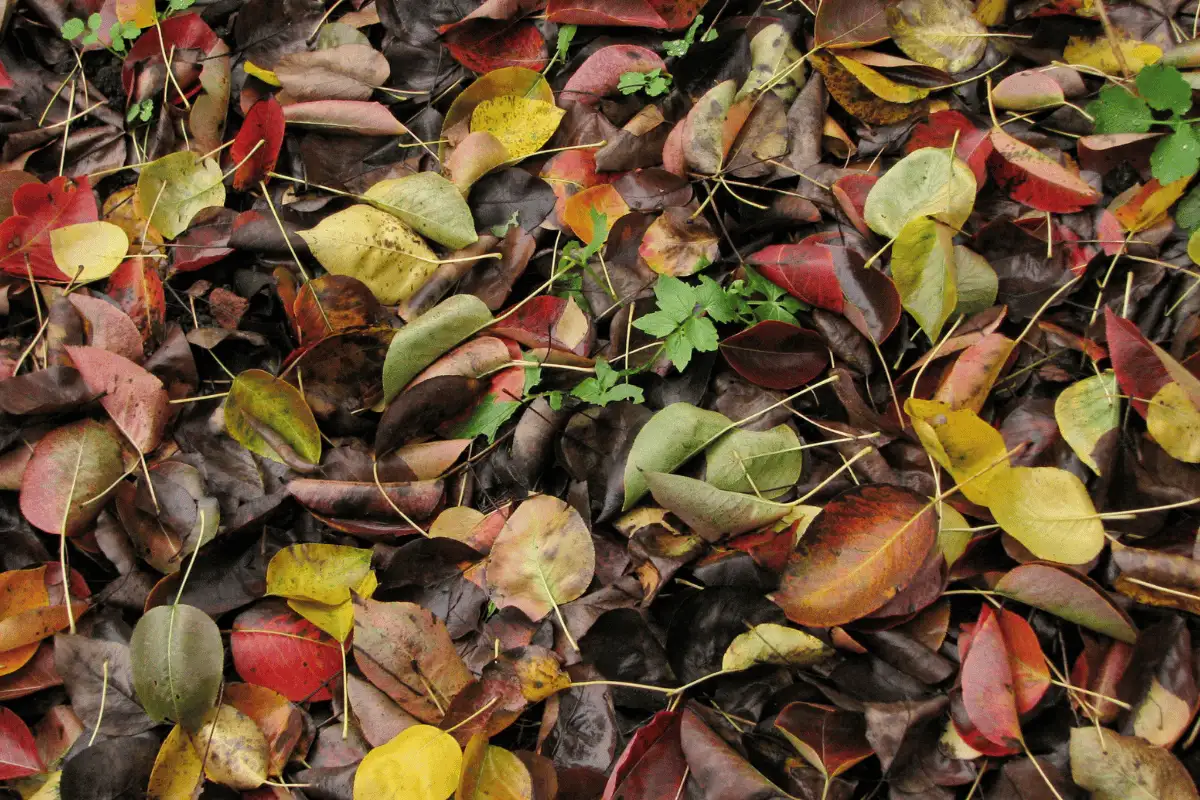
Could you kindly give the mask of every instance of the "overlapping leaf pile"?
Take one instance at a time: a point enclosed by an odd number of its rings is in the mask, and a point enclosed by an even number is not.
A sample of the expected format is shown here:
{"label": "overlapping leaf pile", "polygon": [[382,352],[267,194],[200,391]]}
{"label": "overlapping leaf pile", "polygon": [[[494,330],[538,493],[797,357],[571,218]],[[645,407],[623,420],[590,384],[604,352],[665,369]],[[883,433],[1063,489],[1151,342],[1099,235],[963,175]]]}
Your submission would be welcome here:
{"label": "overlapping leaf pile", "polygon": [[1200,648],[1192,639],[1200,604],[1200,137],[1190,115],[1200,75],[1196,4],[1108,0],[487,0],[479,2],[388,0],[43,0],[0,4],[0,316],[0,793],[35,800],[193,799],[530,800],[1083,798],[1197,800]]}

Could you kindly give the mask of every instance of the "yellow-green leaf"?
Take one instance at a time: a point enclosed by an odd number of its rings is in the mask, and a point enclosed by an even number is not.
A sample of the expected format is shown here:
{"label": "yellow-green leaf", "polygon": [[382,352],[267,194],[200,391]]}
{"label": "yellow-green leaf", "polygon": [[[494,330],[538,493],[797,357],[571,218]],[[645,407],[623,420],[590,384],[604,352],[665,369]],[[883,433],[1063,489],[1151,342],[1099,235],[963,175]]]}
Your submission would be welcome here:
{"label": "yellow-green leaf", "polygon": [[59,269],[76,283],[85,283],[106,278],[120,265],[129,248],[129,240],[123,229],[113,223],[100,221],[75,224],[52,230],[49,235],[54,260]]}
{"label": "yellow-green leaf", "polygon": [[947,564],[952,565],[964,554],[973,536],[973,532],[963,515],[947,503],[941,503],[940,508],[940,514],[938,537],[938,546]]}
{"label": "yellow-green leaf", "polygon": [[937,401],[909,398],[905,404],[905,409],[924,448],[935,460],[949,471],[968,500],[981,505],[988,505],[993,481],[1010,468],[1006,453],[1007,449],[1000,432],[968,409],[953,410],[950,405]]}
{"label": "yellow-green leaf", "polygon": [[1162,387],[1148,404],[1147,415],[1147,427],[1154,440],[1172,457],[1187,463],[1200,463],[1200,413],[1179,383],[1171,382]]}
{"label": "yellow-green leaf", "polygon": [[470,739],[464,752],[462,773],[455,800],[530,800],[534,796],[532,778],[525,764],[515,755],[506,749],[488,744],[484,736],[477,734]]}
{"label": "yellow-green leaf", "polygon": [[969,316],[989,308],[995,304],[998,293],[998,276],[988,261],[979,254],[962,245],[955,245],[953,249],[956,274],[957,304],[953,310],[956,315]]}
{"label": "yellow-green leaf", "polygon": [[931,216],[956,230],[961,229],[972,212],[977,188],[974,174],[969,166],[945,148],[921,148],[901,159],[877,181],[868,194],[864,208],[864,218],[872,230],[887,237],[896,237],[908,221],[921,216]]}
{"label": "yellow-green leaf", "polygon": [[149,210],[151,223],[165,238],[175,238],[185,231],[195,215],[205,208],[223,206],[226,198],[222,172],[216,162],[209,158],[201,160],[195,152],[184,150],[167,155],[143,167],[137,184],[138,200],[143,209]]}
{"label": "yellow-green leaf", "polygon": [[353,629],[354,621],[351,591],[363,597],[371,597],[377,584],[375,573],[370,567],[372,554],[370,549],[318,543],[307,543],[286,547],[277,552],[268,565],[266,580],[268,594],[287,598],[289,607],[337,640],[344,642]]}
{"label": "yellow-green leaf", "polygon": [[399,178],[380,181],[366,191],[363,198],[373,206],[396,216],[421,234],[447,247],[458,249],[474,243],[478,238],[470,209],[456,186],[437,172],[427,171]]}
{"label": "yellow-green leaf", "polygon": [[353,277],[363,282],[382,304],[391,305],[409,299],[429,278],[438,267],[437,257],[424,241],[398,217],[368,205],[356,205],[325,218],[314,228],[298,233],[308,244],[315,258],[331,273]]}
{"label": "yellow-green leaf", "polygon": [[801,630],[773,623],[762,623],[739,635],[730,644],[723,655],[722,669],[728,671],[744,670],[759,664],[771,664],[799,668],[810,666],[823,660],[832,654],[832,650],[819,639]]}
{"label": "yellow-green leaf", "polygon": [[852,58],[834,54],[838,63],[874,94],[884,100],[895,103],[908,104],[925,98],[931,93],[931,89],[900,83],[889,78],[880,72]]}
{"label": "yellow-green leaf", "polygon": [[550,102],[516,95],[503,95],[492,99],[485,100],[476,106],[471,115],[471,133],[485,131],[496,137],[503,144],[511,161],[518,161],[537,151],[553,136],[565,112]]}
{"label": "yellow-green leaf", "polygon": [[234,789],[247,790],[258,788],[267,778],[269,754],[266,739],[254,720],[231,705],[221,705],[209,711],[196,734],[197,749],[204,748],[204,773],[209,780]]}
{"label": "yellow-green leaf", "polygon": [[462,770],[463,754],[458,744],[450,734],[430,725],[419,724],[407,728],[391,740],[367,753],[355,772],[353,795],[354,800],[446,800],[457,788]]}
{"label": "yellow-green leaf", "polygon": [[156,758],[150,777],[146,796],[151,800],[190,800],[200,785],[203,772],[203,762],[182,725],[176,725],[165,739]]}
{"label": "yellow-green leaf", "polygon": [[297,388],[261,370],[252,369],[240,373],[233,382],[224,409],[225,427],[229,435],[249,450],[269,459],[295,467],[297,457],[310,465],[319,462],[321,455],[320,431],[310,408]]}
{"label": "yellow-green leaf", "polygon": [[[1068,64],[1088,66],[1102,71],[1110,75],[1118,76],[1122,74],[1121,66],[1114,54],[1109,38],[1102,36],[1091,38],[1071,36],[1064,50],[1064,59]],[[1161,59],[1163,52],[1158,46],[1129,38],[1117,32],[1116,38],[1125,63],[1133,73],[1140,72],[1145,66],[1155,63]]]}
{"label": "yellow-green leaf", "polygon": [[888,25],[894,42],[909,57],[923,64],[954,74],[972,68],[982,59],[987,47],[986,29],[973,15],[973,4],[964,0],[901,0],[887,8]]}
{"label": "yellow-green leaf", "polygon": [[1039,559],[1069,564],[1085,564],[1101,553],[1106,540],[1103,525],[1097,514],[1084,484],[1072,473],[1054,467],[1010,467],[989,481],[989,508],[1002,529],[1016,539]]}
{"label": "yellow-green leaf", "polygon": [[1055,417],[1063,437],[1081,460],[1097,474],[1102,473],[1095,459],[1095,452],[1101,438],[1118,427],[1120,420],[1120,399],[1115,373],[1110,370],[1076,382],[1062,391],[1055,402]]}
{"label": "yellow-green leaf", "polygon": [[931,341],[937,341],[943,326],[958,303],[957,282],[952,229],[930,217],[915,217],[903,226],[893,245],[891,265],[894,280],[904,308],[913,316]]}

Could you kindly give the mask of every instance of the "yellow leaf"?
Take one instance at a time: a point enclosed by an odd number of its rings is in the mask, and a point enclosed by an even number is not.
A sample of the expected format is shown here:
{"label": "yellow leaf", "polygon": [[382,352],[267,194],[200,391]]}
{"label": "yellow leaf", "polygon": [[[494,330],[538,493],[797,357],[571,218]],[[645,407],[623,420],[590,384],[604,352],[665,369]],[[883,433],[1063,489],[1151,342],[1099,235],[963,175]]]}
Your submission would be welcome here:
{"label": "yellow leaf", "polygon": [[340,642],[345,642],[354,627],[353,603],[349,600],[336,604],[325,604],[304,600],[288,599],[287,604],[291,609],[314,625]]}
{"label": "yellow leaf", "polygon": [[75,224],[62,227],[50,231],[52,253],[56,264],[62,272],[77,283],[84,283],[106,278],[119,266],[129,249],[129,241],[124,230],[116,224],[101,221]]}
{"label": "yellow leaf", "polygon": [[[1121,76],[1121,67],[1107,37],[1091,38],[1073,36],[1069,38],[1068,43],[1064,51],[1064,59],[1068,64],[1089,66],[1115,76]],[[1118,35],[1118,46],[1129,69],[1135,73],[1140,72],[1143,67],[1158,62],[1164,52],[1155,45]]]}
{"label": "yellow leaf", "polygon": [[978,0],[973,13],[974,18],[985,26],[997,25],[1004,21],[1008,4],[1007,0]]}
{"label": "yellow leaf", "polygon": [[518,757],[504,748],[488,745],[486,737],[476,734],[468,743],[464,756],[463,770],[455,800],[530,800],[533,796],[533,782],[528,769]]}
{"label": "yellow leaf", "polygon": [[361,586],[371,572],[370,566],[372,554],[370,549],[328,544],[310,543],[289,546],[277,551],[268,565],[266,578],[268,594],[329,605],[334,605],[351,600],[350,590]]}
{"label": "yellow leaf", "polygon": [[1191,179],[1191,175],[1163,186],[1156,179],[1147,184],[1132,191],[1132,195],[1125,202],[1111,210],[1124,229],[1131,232],[1140,232],[1156,225],[1165,220],[1168,211],[1183,194]]}
{"label": "yellow leaf", "polygon": [[1187,463],[1200,463],[1200,413],[1179,383],[1171,382],[1162,387],[1148,404],[1147,427],[1154,440],[1172,457]]}
{"label": "yellow leaf", "polygon": [[397,217],[367,205],[356,205],[325,218],[315,228],[298,233],[308,244],[315,258],[331,273],[357,278],[369,287],[381,304],[390,305],[407,300],[427,281],[439,265],[436,256],[424,241]]}
{"label": "yellow leaf", "polygon": [[565,111],[546,101],[513,95],[504,95],[478,103],[471,115],[471,133],[485,131],[496,137],[506,149],[511,160],[518,161],[539,150],[554,134]]}
{"label": "yellow leaf", "polygon": [[954,74],[971,68],[981,60],[987,48],[986,29],[971,13],[975,10],[967,0],[901,0],[888,6],[887,15],[889,29],[896,44],[907,56],[921,63]]}
{"label": "yellow leaf", "polygon": [[157,18],[154,0],[117,0],[115,11],[118,20],[123,23],[133,22],[140,29],[152,27],[156,24]]}
{"label": "yellow leaf", "polygon": [[1111,370],[1076,382],[1062,391],[1055,402],[1055,417],[1064,440],[1069,444],[1079,458],[1096,473],[1100,475],[1100,469],[1094,455],[1101,438],[1120,424],[1120,398],[1115,374]]}
{"label": "yellow leaf", "polygon": [[173,239],[186,230],[194,216],[205,208],[224,206],[226,195],[221,170],[212,158],[201,159],[195,152],[185,150],[168,154],[143,167],[137,183],[138,199],[143,209],[149,209],[151,222],[163,236]]}
{"label": "yellow leaf", "polygon": [[243,790],[255,789],[267,779],[268,747],[265,737],[252,718],[230,705],[221,705],[207,712],[195,736],[195,748],[204,748],[204,773],[209,780],[234,789]]}
{"label": "yellow leaf", "polygon": [[1069,564],[1085,564],[1101,553],[1105,543],[1104,529],[1085,486],[1074,474],[1061,469],[1049,467],[1011,467],[989,480],[989,508],[1002,529],[1031,551],[1035,558]]}
{"label": "yellow leaf", "polygon": [[457,788],[462,770],[463,754],[458,744],[450,734],[430,725],[420,724],[407,728],[391,740],[367,753],[355,772],[353,795],[354,800],[446,800]]}
{"label": "yellow leaf", "polygon": [[942,503],[937,543],[947,564],[952,565],[964,554],[969,543],[973,537],[969,524],[961,513],[947,503]]}
{"label": "yellow leaf", "polygon": [[729,671],[743,670],[759,664],[773,664],[791,667],[807,667],[826,659],[832,652],[821,640],[801,630],[773,623],[762,623],[739,635],[730,643],[723,656],[721,669]]}
{"label": "yellow leaf", "polygon": [[977,191],[976,180],[970,167],[946,148],[922,148],[911,153],[899,161],[881,177],[869,191],[864,207],[864,219],[873,231],[890,238],[897,236],[908,221],[920,216],[931,216],[955,229],[961,229],[972,212]]}
{"label": "yellow leaf", "polygon": [[281,87],[282,83],[274,72],[268,69],[259,66],[248,60],[243,65],[247,74],[251,75],[268,84],[275,87]]}
{"label": "yellow leaf", "polygon": [[904,405],[923,447],[934,459],[951,473],[966,498],[979,505],[988,505],[992,482],[1010,468],[1006,453],[1007,449],[999,432],[969,409],[953,410],[948,404],[936,401],[909,398]]}
{"label": "yellow leaf", "polygon": [[918,101],[928,96],[932,90],[894,81],[874,69],[851,58],[834,54],[837,61],[875,95],[887,101],[906,104]]}
{"label": "yellow leaf", "polygon": [[932,341],[937,341],[943,326],[954,310],[958,301],[956,267],[953,242],[954,231],[931,217],[915,217],[904,225],[894,242],[891,264],[893,278],[905,309],[909,312]]}
{"label": "yellow leaf", "polygon": [[147,789],[147,797],[151,800],[191,800],[200,784],[203,770],[202,760],[182,726],[177,724],[165,739],[156,758]]}

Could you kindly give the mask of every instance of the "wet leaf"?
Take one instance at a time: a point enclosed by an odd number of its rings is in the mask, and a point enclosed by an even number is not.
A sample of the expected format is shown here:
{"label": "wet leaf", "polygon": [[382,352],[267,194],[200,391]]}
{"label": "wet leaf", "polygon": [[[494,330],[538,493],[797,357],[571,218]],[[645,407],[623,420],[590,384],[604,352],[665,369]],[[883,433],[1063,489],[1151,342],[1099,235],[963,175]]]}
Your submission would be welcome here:
{"label": "wet leaf", "polygon": [[456,249],[468,246],[478,239],[470,210],[458,189],[451,182],[434,172],[423,172],[401,178],[385,180],[375,184],[364,193],[363,198],[373,206],[394,215],[421,234],[447,247]]}
{"label": "wet leaf", "polygon": [[121,263],[129,248],[128,238],[121,228],[109,222],[100,221],[74,224],[52,230],[49,235],[54,262],[62,272],[77,283],[87,283],[109,277]]}
{"label": "wet leaf", "polygon": [[150,209],[149,220],[165,238],[174,239],[186,230],[194,217],[204,208],[224,206],[226,197],[221,170],[211,158],[202,160],[193,151],[182,151],[164,156],[143,168],[137,183],[138,200],[143,208]]}

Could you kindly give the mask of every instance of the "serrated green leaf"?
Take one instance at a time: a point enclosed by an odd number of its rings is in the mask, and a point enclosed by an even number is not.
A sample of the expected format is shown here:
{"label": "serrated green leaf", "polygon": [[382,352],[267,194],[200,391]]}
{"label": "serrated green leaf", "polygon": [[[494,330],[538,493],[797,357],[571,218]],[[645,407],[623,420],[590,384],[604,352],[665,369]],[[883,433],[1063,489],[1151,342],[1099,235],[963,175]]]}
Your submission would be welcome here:
{"label": "serrated green leaf", "polygon": [[1194,175],[1200,167],[1200,141],[1191,125],[1183,124],[1158,144],[1151,156],[1152,175],[1163,185]]}
{"label": "serrated green leaf", "polygon": [[1135,80],[1138,91],[1152,109],[1163,111],[1172,111],[1182,116],[1192,106],[1192,89],[1179,71],[1173,67],[1153,64],[1141,69]]}
{"label": "serrated green leaf", "polygon": [[669,315],[661,310],[643,316],[634,321],[633,326],[656,338],[662,338],[668,336],[678,327],[678,323]]}
{"label": "serrated green leaf", "polygon": [[665,344],[665,352],[668,358],[678,371],[683,372],[690,362],[693,350],[692,344],[681,329],[667,337]]}
{"label": "serrated green leaf", "polygon": [[724,323],[734,321],[740,314],[747,311],[745,300],[738,295],[721,287],[718,283],[708,276],[701,276],[697,294],[700,304],[714,320]]}
{"label": "serrated green leaf", "polygon": [[702,352],[711,352],[717,350],[719,341],[718,333],[712,321],[705,317],[692,317],[683,325],[682,330],[695,350]]}
{"label": "serrated green leaf", "polygon": [[1180,200],[1175,210],[1175,220],[1178,225],[1186,230],[1193,231],[1200,228],[1200,187],[1195,187]]}
{"label": "serrated green leaf", "polygon": [[65,21],[62,25],[60,31],[63,38],[68,40],[72,40],[83,34],[85,30],[85,25],[83,20],[78,18],[72,18]]}
{"label": "serrated green leaf", "polygon": [[1121,133],[1143,133],[1149,131],[1154,119],[1149,107],[1145,101],[1121,87],[1109,85],[1101,89],[1098,99],[1088,105],[1087,111],[1094,118],[1096,134]]}
{"label": "serrated green leaf", "polygon": [[677,323],[681,323],[691,317],[697,301],[697,290],[683,281],[672,276],[663,275],[658,278],[654,289],[657,301],[658,308],[669,316]]}
{"label": "serrated green leaf", "polygon": [[486,436],[489,444],[493,442],[500,427],[512,417],[522,404],[518,402],[496,402],[496,395],[489,393],[477,407],[470,417],[453,432],[454,438],[467,439],[482,435]]}

